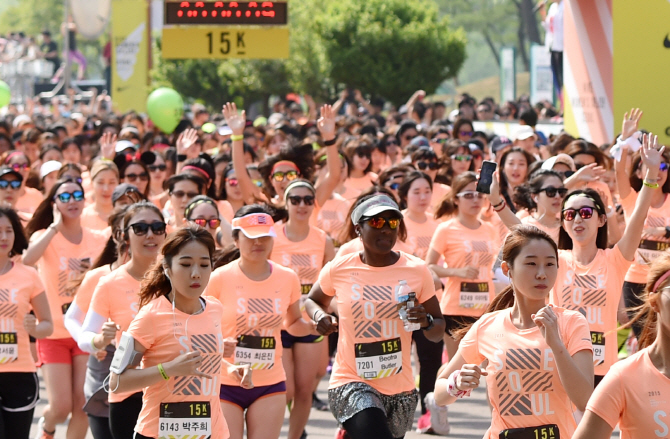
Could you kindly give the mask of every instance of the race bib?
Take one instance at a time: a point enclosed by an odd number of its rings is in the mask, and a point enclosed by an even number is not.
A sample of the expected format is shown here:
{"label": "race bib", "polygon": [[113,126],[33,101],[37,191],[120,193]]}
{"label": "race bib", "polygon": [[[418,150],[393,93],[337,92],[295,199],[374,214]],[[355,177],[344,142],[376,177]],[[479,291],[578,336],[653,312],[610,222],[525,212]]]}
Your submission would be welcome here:
{"label": "race bib", "polygon": [[559,427],[555,424],[542,425],[542,426],[511,429],[502,430],[499,434],[499,439],[560,439]]}
{"label": "race bib", "polygon": [[172,402],[170,403],[161,403],[159,417],[159,439],[179,439],[204,438],[211,437],[212,428],[211,423],[211,408],[209,402]]}
{"label": "race bib", "polygon": [[0,364],[8,363],[15,361],[18,357],[18,353],[17,332],[0,332]]}
{"label": "race bib", "polygon": [[489,303],[489,286],[488,282],[461,282],[459,302],[460,307],[472,309],[485,309]]}
{"label": "race bib", "polygon": [[670,243],[665,242],[642,239],[639,244],[638,249],[636,253],[636,263],[642,265],[648,265],[652,262],[666,250],[670,247]]}
{"label": "race bib", "polygon": [[276,342],[274,337],[268,337],[241,335],[238,339],[235,351],[235,365],[249,364],[251,369],[270,369],[274,366],[275,360],[275,352]]}
{"label": "race bib", "polygon": [[605,359],[605,337],[603,332],[595,332],[591,331],[591,337],[593,348],[594,367],[604,363]]}
{"label": "race bib", "polygon": [[305,295],[309,294],[312,288],[313,284],[302,284],[301,287],[301,294],[304,295]]}
{"label": "race bib", "polygon": [[359,377],[368,380],[384,378],[400,373],[402,369],[402,360],[401,341],[399,337],[395,339],[369,343],[359,343],[355,344],[355,357],[357,373]]}

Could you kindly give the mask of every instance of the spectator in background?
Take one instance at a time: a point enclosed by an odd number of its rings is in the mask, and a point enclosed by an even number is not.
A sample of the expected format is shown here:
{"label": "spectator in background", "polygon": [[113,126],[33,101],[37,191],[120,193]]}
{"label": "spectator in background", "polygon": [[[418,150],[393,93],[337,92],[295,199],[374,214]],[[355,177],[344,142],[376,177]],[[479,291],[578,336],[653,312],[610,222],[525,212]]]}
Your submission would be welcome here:
{"label": "spectator in background", "polygon": [[543,133],[536,130],[536,126],[538,121],[538,116],[537,112],[533,109],[529,109],[522,112],[519,117],[519,125],[526,125],[532,128],[537,138],[537,143],[540,145],[546,145],[548,142],[546,137]]}
{"label": "spectator in background", "polygon": [[486,121],[495,120],[496,116],[490,104],[485,101],[479,103],[476,111],[477,119],[481,121]]}
{"label": "spectator in background", "polygon": [[53,64],[53,70],[54,72],[58,70],[60,65],[60,59],[58,53],[58,47],[56,42],[52,40],[51,32],[49,30],[45,30],[41,32],[43,41],[40,47],[44,59],[52,64]]}

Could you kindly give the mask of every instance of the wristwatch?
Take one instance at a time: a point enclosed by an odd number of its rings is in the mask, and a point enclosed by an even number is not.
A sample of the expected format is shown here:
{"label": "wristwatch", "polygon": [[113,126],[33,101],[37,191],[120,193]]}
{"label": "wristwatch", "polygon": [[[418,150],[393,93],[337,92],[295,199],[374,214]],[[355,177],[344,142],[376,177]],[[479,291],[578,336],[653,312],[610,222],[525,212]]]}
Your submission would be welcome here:
{"label": "wristwatch", "polygon": [[434,319],[432,315],[428,313],[426,317],[428,322],[428,326],[424,328],[420,328],[424,331],[426,331],[432,329],[434,326]]}
{"label": "wristwatch", "polygon": [[185,154],[178,154],[177,157],[177,161],[179,162],[183,162],[187,160],[187,155]]}

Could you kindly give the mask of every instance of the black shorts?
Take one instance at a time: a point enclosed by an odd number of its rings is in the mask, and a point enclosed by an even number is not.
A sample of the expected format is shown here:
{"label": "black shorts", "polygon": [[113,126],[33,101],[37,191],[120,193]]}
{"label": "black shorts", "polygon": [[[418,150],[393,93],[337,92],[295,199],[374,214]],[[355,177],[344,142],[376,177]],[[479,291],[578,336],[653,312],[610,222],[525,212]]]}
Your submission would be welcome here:
{"label": "black shorts", "polygon": [[292,348],[295,343],[317,343],[322,341],[325,337],[318,335],[310,335],[302,337],[297,337],[293,336],[283,329],[281,332],[281,340],[283,349],[288,349]]}
{"label": "black shorts", "polygon": [[0,407],[4,410],[10,412],[21,412],[31,410],[36,406],[39,399],[39,384],[37,374],[32,372],[5,372],[0,374]]}
{"label": "black shorts", "polygon": [[445,322],[446,324],[445,329],[445,333],[452,337],[453,337],[452,332],[459,330],[472,325],[478,320],[478,317],[465,316],[449,315],[444,315]]}

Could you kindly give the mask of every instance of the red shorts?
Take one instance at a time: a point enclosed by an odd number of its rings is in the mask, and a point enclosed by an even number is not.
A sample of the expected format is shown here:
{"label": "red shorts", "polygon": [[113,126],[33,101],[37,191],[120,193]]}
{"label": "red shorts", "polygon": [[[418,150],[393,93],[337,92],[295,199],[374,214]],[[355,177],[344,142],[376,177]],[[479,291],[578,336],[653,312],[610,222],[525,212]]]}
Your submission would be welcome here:
{"label": "red shorts", "polygon": [[38,367],[44,364],[72,364],[72,358],[77,355],[88,355],[88,353],[81,350],[72,338],[65,338],[63,339],[38,339],[36,344],[39,361]]}

